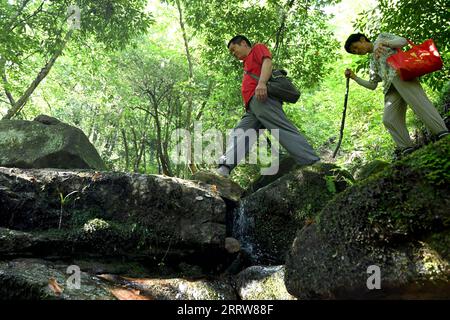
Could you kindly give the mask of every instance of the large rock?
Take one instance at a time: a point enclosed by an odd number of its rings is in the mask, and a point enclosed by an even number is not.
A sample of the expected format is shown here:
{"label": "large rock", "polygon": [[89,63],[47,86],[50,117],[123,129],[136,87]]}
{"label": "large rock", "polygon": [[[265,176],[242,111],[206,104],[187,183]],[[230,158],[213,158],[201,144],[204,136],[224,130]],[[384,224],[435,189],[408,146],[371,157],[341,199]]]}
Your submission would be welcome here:
{"label": "large rock", "polygon": [[264,187],[247,197],[243,198],[235,213],[235,223],[234,236],[241,241],[241,245],[255,256],[255,263],[262,264],[284,264],[286,255],[295,237],[297,230],[312,222],[317,213],[339,192],[345,189],[347,185],[345,177],[352,178],[332,164],[319,164],[314,166],[302,169],[297,169]]}
{"label": "large rock", "polygon": [[[144,269],[141,265],[134,263],[125,263],[116,261],[112,263],[103,263],[99,261],[74,261],[70,264],[66,262],[57,262],[41,259],[20,258],[8,261],[0,261],[0,300],[134,300],[236,300],[237,296],[230,280],[223,278],[214,279],[203,276],[192,279],[186,279],[173,277],[163,278],[157,276],[151,277],[147,274],[148,270]],[[103,271],[109,271],[122,274],[99,274]],[[141,274],[141,277],[126,276],[128,274]]]}
{"label": "large rock", "polygon": [[134,278],[105,274],[98,277],[116,285],[137,290],[143,295],[155,300],[236,300],[236,295],[231,284],[223,279],[202,279],[190,280],[178,278],[161,279],[143,278]]}
{"label": "large rock", "polygon": [[[176,265],[182,259],[200,254],[212,249],[205,248],[201,245],[185,247],[178,243],[173,245],[157,243],[154,237],[147,235],[147,228],[137,228],[127,224],[122,225],[113,222],[109,222],[99,219],[93,219],[78,227],[74,226],[69,229],[50,229],[46,231],[40,231],[26,232],[0,228],[0,257],[11,259],[22,257],[48,257],[62,259],[82,259],[86,258],[99,259],[126,259],[130,261],[150,260],[154,265],[163,259],[170,262],[170,265]],[[213,261],[207,261],[208,265],[226,259],[226,254],[222,253],[223,258],[219,257]],[[173,268],[166,265],[168,271]]]}
{"label": "large rock", "polygon": [[61,228],[74,237],[79,246],[85,242],[97,250],[125,246],[130,238],[143,247],[162,251],[213,248],[223,247],[226,234],[225,220],[226,208],[223,199],[192,182],[163,176],[85,171],[41,170],[29,170],[0,168],[0,227],[23,231],[42,231]]}
{"label": "large rock", "polygon": [[284,266],[272,266],[268,267],[264,266],[252,266],[239,273],[236,278],[236,286],[239,296],[243,300],[295,300],[296,298],[287,292],[286,287],[284,282],[285,270]]}
{"label": "large rock", "polygon": [[280,154],[279,163],[279,167],[276,174],[270,175],[262,175],[257,178],[248,188],[244,193],[243,196],[247,196],[253,193],[271,183],[292,171],[301,167],[292,156],[284,154]]}
{"label": "large rock", "polygon": [[15,120],[0,120],[0,127],[0,166],[8,167],[29,168],[71,168],[105,170],[105,165],[95,148],[81,130],[61,122],[53,118],[45,116],[38,116],[35,121]]}
{"label": "large rock", "polygon": [[64,255],[68,247],[62,232],[61,235],[49,233],[38,233],[36,234],[3,228],[0,228],[0,256],[5,257],[16,257],[39,256],[54,255],[59,254]]}
{"label": "large rock", "polygon": [[73,276],[77,271],[71,268],[67,265],[59,265],[46,261],[38,259],[18,259],[11,261],[0,261],[0,300],[106,300],[115,300],[115,296],[111,292],[111,288],[103,284],[103,281],[84,272],[79,272],[79,283]]}
{"label": "large rock", "polygon": [[207,189],[212,193],[216,193],[225,199],[235,202],[239,201],[243,192],[242,188],[240,186],[229,179],[207,171],[198,171],[193,175],[191,179],[198,182],[201,186]]}
{"label": "large rock", "polygon": [[362,180],[366,179],[371,176],[383,171],[385,169],[390,165],[386,162],[381,160],[374,160],[364,165],[358,169],[354,177],[358,180]]}
{"label": "large rock", "polygon": [[[339,195],[326,206],[315,220],[314,224],[306,227],[299,232],[290,251],[286,264],[286,285],[289,292],[299,298],[431,298],[450,298],[450,273],[449,262],[450,240],[450,169],[449,165],[450,153],[450,137],[438,143],[425,147],[391,166],[383,172],[354,185]],[[381,289],[370,290],[377,282],[378,270],[381,282]]]}

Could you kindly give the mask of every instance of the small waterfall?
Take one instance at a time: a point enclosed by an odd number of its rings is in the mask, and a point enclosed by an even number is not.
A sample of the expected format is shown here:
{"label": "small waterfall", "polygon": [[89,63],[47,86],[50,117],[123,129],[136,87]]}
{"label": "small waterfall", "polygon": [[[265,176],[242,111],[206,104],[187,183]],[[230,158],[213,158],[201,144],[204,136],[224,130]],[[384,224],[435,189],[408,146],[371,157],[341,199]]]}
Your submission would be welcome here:
{"label": "small waterfall", "polygon": [[238,207],[234,210],[233,218],[233,229],[232,233],[233,237],[240,241],[241,246],[241,250],[245,250],[249,255],[254,262],[258,262],[261,253],[257,245],[254,240],[254,236],[255,221],[254,217],[249,217],[246,213],[246,200],[242,199],[240,202]]}

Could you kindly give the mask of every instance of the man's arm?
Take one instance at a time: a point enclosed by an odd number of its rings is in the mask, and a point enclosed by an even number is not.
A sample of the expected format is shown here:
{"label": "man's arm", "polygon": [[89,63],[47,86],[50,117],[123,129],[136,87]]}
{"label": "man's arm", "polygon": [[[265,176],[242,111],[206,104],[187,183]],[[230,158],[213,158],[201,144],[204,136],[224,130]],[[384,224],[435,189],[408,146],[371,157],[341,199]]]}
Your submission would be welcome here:
{"label": "man's arm", "polygon": [[261,71],[260,78],[258,82],[258,84],[255,90],[255,95],[257,99],[261,101],[265,101],[267,98],[267,83],[271,76],[272,72],[272,61],[271,59],[266,57],[263,61]]}

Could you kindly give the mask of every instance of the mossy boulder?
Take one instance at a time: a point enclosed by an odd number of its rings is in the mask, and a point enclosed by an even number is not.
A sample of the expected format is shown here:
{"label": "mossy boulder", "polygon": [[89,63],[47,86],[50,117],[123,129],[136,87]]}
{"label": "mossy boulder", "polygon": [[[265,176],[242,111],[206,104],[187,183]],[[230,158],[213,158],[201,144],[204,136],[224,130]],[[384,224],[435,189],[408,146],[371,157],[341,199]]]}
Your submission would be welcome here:
{"label": "mossy boulder", "polygon": [[[145,246],[164,250],[216,248],[223,247],[226,231],[226,207],[223,199],[219,196],[191,181],[156,175],[147,175],[112,172],[98,172],[86,170],[70,171],[63,170],[0,168],[0,227],[16,230],[37,232],[58,229],[64,230],[78,239],[80,245],[86,240],[89,245],[98,244],[100,248],[107,244],[114,248],[115,244],[125,242],[130,239],[135,239],[129,243],[136,243],[143,237]],[[125,247],[121,244],[115,247]]]}
{"label": "mossy boulder", "polygon": [[[417,151],[400,161],[395,163],[379,174],[359,182],[338,195],[326,205],[312,224],[299,231],[290,251],[286,263],[286,285],[289,292],[299,298],[450,298],[450,280],[448,234],[450,227],[450,137]],[[381,290],[369,290],[367,282],[371,275],[368,271],[373,266],[378,267],[381,273]]]}
{"label": "mossy boulder", "polygon": [[374,160],[364,165],[358,169],[354,177],[358,180],[363,180],[382,171],[388,167],[389,163],[386,162],[381,160]]}
{"label": "mossy boulder", "polygon": [[196,279],[168,278],[164,279],[158,278],[138,278],[124,277],[108,274],[98,276],[113,285],[129,288],[136,290],[141,294],[153,300],[236,300],[236,295],[231,284],[224,279],[206,279],[208,278]]}
{"label": "mossy boulder", "polygon": [[293,157],[289,155],[284,154],[280,154],[279,167],[276,174],[270,175],[260,175],[245,191],[243,195],[247,196],[251,194],[273,182],[292,171],[301,167]]}
{"label": "mossy boulder", "polygon": [[223,198],[236,203],[239,201],[243,192],[242,188],[236,183],[235,183],[229,179],[207,171],[198,171],[192,176],[191,180],[196,181],[204,188],[208,189],[212,193],[218,194]]}
{"label": "mossy boulder", "polygon": [[242,199],[240,205],[235,211],[234,236],[240,240],[243,247],[251,252],[256,258],[256,263],[269,265],[274,264],[284,264],[285,256],[295,237],[297,230],[302,228],[306,224],[311,223],[321,209],[338,193],[346,188],[348,179],[353,179],[350,175],[333,164],[319,164],[311,167],[297,169],[255,192],[249,196]]}
{"label": "mossy boulder", "polygon": [[110,288],[102,283],[103,281],[84,272],[79,271],[79,283],[73,276],[78,271],[67,265],[62,265],[39,259],[17,259],[10,261],[0,261],[0,300],[115,300],[114,295],[110,293]]}
{"label": "mossy boulder", "polygon": [[239,296],[243,300],[294,300],[297,299],[288,293],[284,282],[285,270],[284,266],[252,266],[239,273],[236,277],[236,286]]}
{"label": "mossy boulder", "polygon": [[94,146],[90,142],[83,132],[79,129],[61,122],[53,118],[40,116],[35,121],[17,120],[0,120],[0,156],[0,166],[6,167],[29,168],[70,168],[104,170],[106,169],[105,165]]}

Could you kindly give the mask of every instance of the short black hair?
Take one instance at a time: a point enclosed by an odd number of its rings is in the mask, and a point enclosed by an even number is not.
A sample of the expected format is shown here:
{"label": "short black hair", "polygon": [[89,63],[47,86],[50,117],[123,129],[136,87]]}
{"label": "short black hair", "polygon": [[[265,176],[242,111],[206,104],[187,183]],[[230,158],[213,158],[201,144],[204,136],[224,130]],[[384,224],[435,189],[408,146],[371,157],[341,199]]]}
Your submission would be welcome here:
{"label": "short black hair", "polygon": [[242,35],[236,35],[236,36],[232,38],[229,42],[227,46],[229,48],[231,44],[239,44],[243,41],[245,41],[249,47],[251,47],[251,43],[248,38]]}
{"label": "short black hair", "polygon": [[350,46],[355,42],[356,42],[360,41],[361,37],[364,37],[366,41],[371,42],[364,34],[360,33],[354,33],[356,34],[351,34],[348,38],[345,43],[345,49],[348,53],[352,53],[350,50]]}

